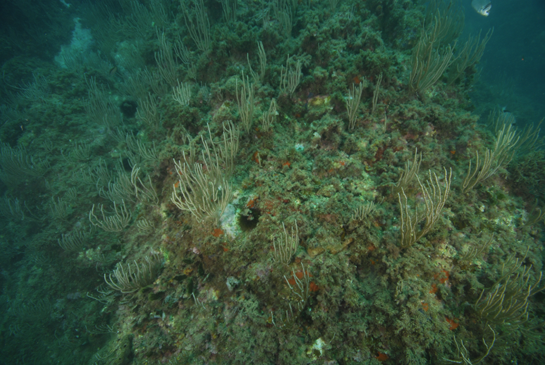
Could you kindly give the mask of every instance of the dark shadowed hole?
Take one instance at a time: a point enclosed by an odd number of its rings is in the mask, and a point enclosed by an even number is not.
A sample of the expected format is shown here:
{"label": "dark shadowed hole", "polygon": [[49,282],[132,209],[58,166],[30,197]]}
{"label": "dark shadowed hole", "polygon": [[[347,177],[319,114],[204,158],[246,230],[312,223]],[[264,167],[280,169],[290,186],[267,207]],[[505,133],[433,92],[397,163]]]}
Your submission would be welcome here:
{"label": "dark shadowed hole", "polygon": [[137,109],[137,103],[133,101],[128,100],[124,101],[123,101],[120,107],[121,111],[125,117],[129,118],[133,118],[135,116]]}
{"label": "dark shadowed hole", "polygon": [[255,208],[251,208],[250,210],[249,208],[250,214],[246,215],[239,215],[239,225],[242,230],[245,231],[254,229],[256,227],[260,217],[261,213],[260,209]]}

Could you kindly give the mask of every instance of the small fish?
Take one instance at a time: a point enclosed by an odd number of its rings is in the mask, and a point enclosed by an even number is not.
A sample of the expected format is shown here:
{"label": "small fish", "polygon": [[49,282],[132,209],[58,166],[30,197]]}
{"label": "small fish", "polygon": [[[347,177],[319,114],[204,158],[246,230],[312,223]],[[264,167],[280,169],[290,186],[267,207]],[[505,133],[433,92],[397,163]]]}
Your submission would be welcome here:
{"label": "small fish", "polygon": [[472,6],[475,10],[478,13],[483,16],[488,16],[492,6],[491,2],[488,0],[472,0]]}
{"label": "small fish", "polygon": [[516,123],[516,118],[513,113],[508,110],[507,107],[501,107],[501,111],[499,114],[498,119],[502,124],[507,125],[511,125]]}

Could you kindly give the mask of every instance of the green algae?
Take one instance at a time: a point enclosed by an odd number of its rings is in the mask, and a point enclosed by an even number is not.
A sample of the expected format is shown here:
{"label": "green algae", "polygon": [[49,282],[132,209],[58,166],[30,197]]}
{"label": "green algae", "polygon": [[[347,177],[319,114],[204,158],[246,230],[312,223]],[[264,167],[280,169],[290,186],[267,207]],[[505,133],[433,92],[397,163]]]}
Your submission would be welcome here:
{"label": "green algae", "polygon": [[[28,177],[18,186],[8,186],[9,195],[24,200],[36,218],[25,211],[26,221],[4,216],[9,258],[26,263],[17,270],[4,260],[19,279],[8,278],[5,285],[13,300],[2,330],[14,332],[2,342],[8,355],[17,360],[36,336],[58,338],[39,348],[39,353],[54,353],[58,363],[74,363],[75,356],[104,364],[209,363],[303,364],[314,363],[379,363],[385,354],[391,363],[435,363],[457,356],[454,334],[476,356],[484,352],[481,339],[490,335],[472,306],[481,290],[496,281],[508,255],[526,256],[524,265],[533,265],[533,279],[542,268],[541,222],[531,229],[524,226],[525,208],[540,190],[541,153],[522,158],[508,178],[500,173],[467,194],[461,194],[461,183],[474,150],[490,148],[493,138],[471,113],[465,82],[449,85],[439,82],[419,99],[408,92],[410,49],[415,45],[424,15],[421,7],[411,1],[377,1],[341,3],[333,10],[324,4],[298,3],[290,39],[280,34],[278,22],[260,16],[261,2],[251,2],[238,10],[238,20],[225,25],[218,2],[207,3],[212,26],[212,50],[200,55],[188,34],[177,6],[162,30],[172,42],[179,36],[191,53],[193,65],[176,64],[177,79],[191,83],[192,97],[187,107],[174,103],[167,82],[144,86],[155,95],[162,125],[157,128],[134,115],[143,102],[127,89],[127,78],[137,76],[136,65],[125,74],[105,73],[95,65],[85,65],[86,77],[94,76],[109,99],[122,111],[121,123],[110,125],[86,117],[87,81],[78,71],[48,69],[52,94],[22,105],[23,131],[16,125],[4,127],[1,135],[14,146],[25,147],[49,166],[42,178]],[[235,89],[243,72],[249,76],[248,56],[254,70],[258,69],[257,40],[263,41],[268,61],[263,81],[253,80],[257,108],[250,131],[241,135],[232,178],[234,229],[199,221],[172,205],[171,194],[177,179],[172,160],[202,149],[201,136],[207,139],[208,127],[216,144],[221,140],[223,121],[240,122]],[[159,196],[158,204],[137,199],[128,226],[119,232],[89,231],[89,247],[79,253],[64,252],[56,243],[60,235],[89,224],[86,217],[93,204],[108,203],[97,187],[109,190],[105,178],[86,181],[84,173],[105,161],[108,171],[125,172],[132,168],[131,149],[124,134],[133,132],[148,149],[154,142],[158,151],[154,158],[138,160]],[[439,222],[422,240],[408,248],[401,248],[398,197],[393,191],[405,162],[413,157],[415,149],[424,154],[419,178],[425,179],[428,169],[438,173],[445,167],[454,169],[455,182]],[[152,250],[164,252],[164,269],[152,285],[130,296],[95,291],[117,263],[144,258]],[[542,306],[537,296],[529,301],[529,326],[512,333],[507,325],[494,326],[499,339],[485,363],[527,362],[543,345],[530,339],[538,336]],[[129,31],[129,12],[121,12],[121,28],[108,39],[88,20],[104,54],[124,37],[135,45],[143,64],[154,73],[159,68],[153,55],[159,48],[154,27],[142,29],[139,36]],[[299,243],[288,265],[273,262],[273,239],[280,236],[283,222],[289,229],[298,223]],[[280,72],[289,53],[303,62],[301,82],[292,96],[279,92]],[[362,103],[354,131],[348,130],[345,100],[350,84],[364,83]],[[42,205],[53,198],[71,202],[63,219],[55,219]],[[88,143],[91,153],[87,162],[66,158],[75,141]],[[279,110],[270,131],[261,131],[261,118],[273,98]],[[472,260],[461,260],[471,247],[480,245],[492,236],[491,248]],[[360,222],[352,218],[356,208],[372,201],[378,209]],[[308,292],[294,290],[303,264],[310,274]],[[371,113],[375,84],[380,73],[384,78],[376,112]],[[423,211],[416,183],[407,189],[412,205]],[[47,325],[33,326],[24,319],[33,313]],[[56,311],[48,310],[69,294],[70,299]],[[37,310],[38,298],[47,298],[46,311]],[[506,344],[519,344],[517,351],[505,351]],[[81,295],[74,292],[88,292],[100,302]],[[149,228],[140,229],[137,224],[146,220]],[[109,324],[114,331],[97,331]]]}

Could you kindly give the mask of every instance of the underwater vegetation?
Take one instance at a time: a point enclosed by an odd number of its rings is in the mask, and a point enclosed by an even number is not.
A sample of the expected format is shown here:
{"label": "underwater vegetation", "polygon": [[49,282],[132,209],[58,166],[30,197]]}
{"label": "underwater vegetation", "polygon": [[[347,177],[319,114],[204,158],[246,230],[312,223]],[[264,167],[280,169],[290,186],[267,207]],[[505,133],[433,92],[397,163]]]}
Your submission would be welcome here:
{"label": "underwater vegetation", "polygon": [[[544,361],[543,190],[545,159],[539,121],[520,129],[502,110],[490,110],[480,123],[467,93],[478,77],[479,61],[494,31],[486,29],[463,40],[463,15],[458,2],[402,0],[331,1],[259,0],[112,0],[59,5],[59,16],[70,22],[72,40],[65,39],[49,60],[34,63],[11,59],[3,64],[0,141],[0,212],[1,364],[479,364],[538,364]],[[35,11],[54,7],[47,1]],[[29,34],[37,45],[44,40]]]}

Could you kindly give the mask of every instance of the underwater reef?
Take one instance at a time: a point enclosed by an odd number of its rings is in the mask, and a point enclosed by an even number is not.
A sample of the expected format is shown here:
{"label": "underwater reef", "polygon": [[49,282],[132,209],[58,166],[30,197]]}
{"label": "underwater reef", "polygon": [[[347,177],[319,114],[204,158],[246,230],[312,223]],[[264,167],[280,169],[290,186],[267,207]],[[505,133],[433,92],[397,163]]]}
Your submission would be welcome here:
{"label": "underwater reef", "polygon": [[0,181],[0,289],[0,364],[479,364],[542,364],[544,359],[543,201],[545,161],[539,120],[520,129],[510,113],[494,108],[479,116],[468,94],[479,76],[480,61],[493,29],[461,38],[464,18],[458,2],[403,0],[328,1],[294,0],[107,0],[94,2],[45,2],[19,18],[34,23],[41,12],[56,21],[39,20],[22,43],[2,38],[3,50],[25,55],[2,59]]}

